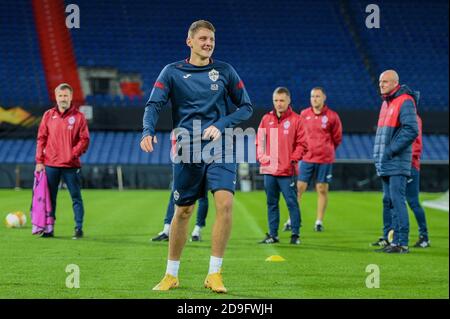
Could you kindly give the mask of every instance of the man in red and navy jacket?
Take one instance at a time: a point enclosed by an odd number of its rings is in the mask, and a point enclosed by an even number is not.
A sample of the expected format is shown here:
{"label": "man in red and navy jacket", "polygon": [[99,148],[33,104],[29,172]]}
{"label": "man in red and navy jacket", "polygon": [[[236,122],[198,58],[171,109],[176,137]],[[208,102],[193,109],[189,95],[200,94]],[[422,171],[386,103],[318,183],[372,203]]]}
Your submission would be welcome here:
{"label": "man in red and navy jacket", "polygon": [[[386,246],[380,239],[380,246],[385,246],[377,251],[392,253],[408,253],[409,220],[406,204],[406,191],[407,179],[411,176],[412,156],[412,144],[419,134],[416,110],[419,96],[419,92],[414,92],[405,85],[399,86],[399,75],[393,70],[387,70],[380,75],[379,83],[380,91],[383,101],[380,112],[374,146],[374,158],[377,174],[382,178],[383,190],[383,220],[392,220],[392,227],[394,231],[393,242]],[[381,238],[387,241],[388,238]]]}
{"label": "man in red and navy jacket", "polygon": [[[69,84],[61,83],[55,90],[55,94],[57,106],[45,112],[41,121],[38,132],[36,154],[36,171],[40,172],[44,170],[47,176],[52,206],[52,210],[51,214],[55,219],[57,194],[60,181],[63,178],[69,190],[72,200],[76,226],[73,238],[77,239],[83,236],[82,225],[83,227],[84,208],[81,193],[80,156],[87,151],[90,138],[86,119],[82,113],[71,103],[73,94],[73,89]],[[53,231],[41,235],[44,237],[53,237]]]}
{"label": "man in red and navy jacket", "polygon": [[298,167],[297,163],[301,160],[306,148],[304,133],[300,116],[293,111],[290,105],[291,102],[289,89],[282,87],[277,87],[273,94],[273,99],[274,109],[262,117],[259,127],[256,140],[257,146],[257,159],[260,163],[260,173],[264,175],[264,185],[267,197],[269,232],[261,243],[269,244],[279,242],[278,235],[278,231],[280,219],[279,202],[280,192],[282,193],[287,205],[292,223],[292,227],[291,244],[300,244],[300,233],[301,219],[299,205],[297,201],[297,191],[295,183],[295,179],[298,174]]}
{"label": "man in red and navy jacket", "polygon": [[[332,110],[325,104],[326,100],[326,95],[325,90],[321,87],[316,87],[311,90],[310,102],[312,106],[302,111],[300,115],[303,121],[307,143],[307,152],[304,156],[300,164],[300,172],[297,185],[298,191],[298,199],[300,203],[302,194],[306,191],[309,183],[315,176],[316,188],[318,196],[317,215],[314,230],[319,232],[323,231],[323,221],[328,201],[328,197],[329,185],[332,180],[332,165],[335,160],[335,152],[342,140],[342,125],[338,114]],[[291,227],[289,219],[285,224],[285,231]]]}

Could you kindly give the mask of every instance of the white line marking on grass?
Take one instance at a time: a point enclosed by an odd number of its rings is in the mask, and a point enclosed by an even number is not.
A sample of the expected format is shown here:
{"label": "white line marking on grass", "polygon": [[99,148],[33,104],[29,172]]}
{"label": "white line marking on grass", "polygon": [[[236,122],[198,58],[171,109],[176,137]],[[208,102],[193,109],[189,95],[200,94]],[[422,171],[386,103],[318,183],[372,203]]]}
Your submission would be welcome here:
{"label": "white line marking on grass", "polygon": [[[265,232],[258,225],[258,224],[247,208],[236,197],[234,197],[234,202],[239,210],[242,212],[241,216],[244,216],[246,220],[248,227],[251,231],[259,236],[260,235],[261,237],[265,235]],[[273,246],[277,244],[263,244],[255,243],[255,245],[257,245],[262,246],[269,256],[274,255],[279,255],[278,251]]]}

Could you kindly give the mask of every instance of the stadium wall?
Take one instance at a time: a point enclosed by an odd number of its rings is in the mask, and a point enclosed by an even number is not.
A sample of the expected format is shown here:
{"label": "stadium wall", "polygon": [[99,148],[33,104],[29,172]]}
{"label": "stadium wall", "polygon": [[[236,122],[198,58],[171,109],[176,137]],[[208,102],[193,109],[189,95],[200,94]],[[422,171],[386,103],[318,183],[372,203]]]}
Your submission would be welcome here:
{"label": "stadium wall", "polygon": [[[126,189],[168,189],[172,178],[172,170],[171,165],[84,165],[82,169],[83,188],[114,189],[122,187]],[[334,190],[373,191],[381,191],[381,179],[376,175],[373,163],[341,163],[333,165],[333,181],[330,188]],[[33,175],[34,165],[28,164],[0,164],[0,188],[31,188],[33,184]],[[421,168],[421,191],[432,192],[443,192],[449,189],[449,168],[448,164],[423,164]],[[263,176],[259,174],[257,165],[250,165],[250,177],[252,189],[263,190]],[[237,185],[240,190],[240,178],[238,178]]]}

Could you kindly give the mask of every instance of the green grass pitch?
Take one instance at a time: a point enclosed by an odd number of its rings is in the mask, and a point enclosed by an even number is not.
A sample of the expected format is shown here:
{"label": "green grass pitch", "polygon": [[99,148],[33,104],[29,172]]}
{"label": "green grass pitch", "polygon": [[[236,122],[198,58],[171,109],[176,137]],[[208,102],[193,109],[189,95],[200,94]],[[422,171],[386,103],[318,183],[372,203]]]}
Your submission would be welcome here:
{"label": "green grass pitch", "polygon": [[[426,209],[432,247],[427,249],[412,248],[409,255],[394,255],[375,253],[369,244],[377,239],[381,230],[381,193],[331,192],[325,223],[325,233],[316,233],[312,230],[315,217],[316,195],[313,191],[306,194],[301,207],[303,222],[300,246],[289,245],[289,233],[280,232],[281,244],[271,245],[257,244],[267,230],[265,196],[264,192],[237,193],[235,197],[232,233],[224,260],[223,268],[224,282],[230,293],[223,295],[217,295],[202,287],[208,269],[210,250],[210,233],[215,213],[214,205],[210,197],[210,209],[206,227],[203,232],[203,241],[196,243],[188,242],[183,253],[179,274],[180,288],[166,292],[155,292],[150,289],[159,282],[165,272],[167,253],[167,242],[152,243],[148,240],[161,230],[169,193],[165,191],[140,191],[84,190],[85,214],[85,239],[71,240],[74,225],[70,198],[67,190],[60,191],[58,205],[55,238],[39,238],[32,236],[28,211],[31,198],[31,191],[0,190],[0,214],[3,219],[8,212],[20,210],[26,212],[28,219],[26,227],[21,229],[10,229],[0,225],[0,298],[449,298],[449,214],[441,211]],[[66,266],[70,264],[77,264],[80,270],[80,288],[66,288]],[[376,264],[380,271],[380,288],[366,288],[366,266]],[[417,225],[411,213],[410,245],[417,240]],[[285,258],[285,262],[265,262],[266,257],[278,254]],[[286,204],[281,199],[281,226],[287,216]],[[421,200],[436,198],[437,194],[421,194]],[[191,231],[195,221],[191,218]]]}

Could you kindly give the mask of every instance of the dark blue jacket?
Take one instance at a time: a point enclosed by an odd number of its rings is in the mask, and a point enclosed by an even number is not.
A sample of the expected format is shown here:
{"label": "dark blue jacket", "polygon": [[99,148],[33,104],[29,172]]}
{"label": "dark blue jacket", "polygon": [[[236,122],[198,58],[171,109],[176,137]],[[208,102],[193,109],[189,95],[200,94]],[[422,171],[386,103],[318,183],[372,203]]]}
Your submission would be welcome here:
{"label": "dark blue jacket", "polygon": [[[211,60],[210,64],[201,67],[190,64],[186,59],[168,65],[163,69],[155,83],[149,99],[146,105],[143,121],[143,137],[150,135],[155,136],[155,128],[161,108],[170,101],[172,105],[172,112],[173,128],[183,128],[193,133],[193,120],[201,120],[201,132],[212,124],[224,133],[225,128],[233,127],[249,118],[252,114],[253,110],[250,99],[242,81],[232,66],[221,61]],[[231,106],[229,100],[238,108],[232,113]]]}
{"label": "dark blue jacket", "polygon": [[419,92],[414,92],[405,85],[395,88],[394,92],[387,96],[383,96],[383,103],[380,112],[374,147],[374,158],[376,170],[378,176],[386,176],[401,175],[410,176],[412,155],[412,145],[419,133],[416,113],[416,109],[419,99]]}

